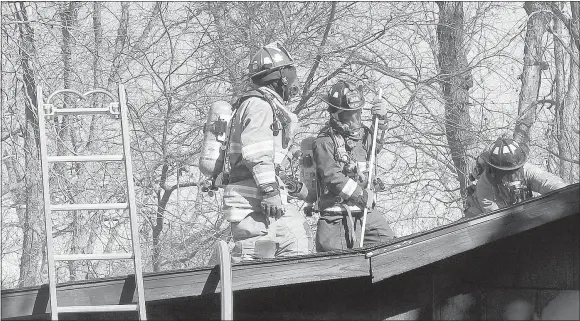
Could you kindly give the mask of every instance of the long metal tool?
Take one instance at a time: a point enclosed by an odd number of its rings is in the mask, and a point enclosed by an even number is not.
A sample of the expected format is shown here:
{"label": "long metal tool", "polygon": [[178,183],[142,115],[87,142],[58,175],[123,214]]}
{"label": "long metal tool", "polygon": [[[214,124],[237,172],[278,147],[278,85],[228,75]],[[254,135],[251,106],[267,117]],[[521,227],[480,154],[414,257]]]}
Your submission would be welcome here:
{"label": "long metal tool", "polygon": [[[376,159],[376,142],[378,131],[378,119],[375,115],[373,118],[373,131],[371,152],[369,164],[369,171],[366,189],[370,189],[372,182],[372,177],[374,166]],[[368,210],[365,206],[363,212],[360,242],[360,247],[363,247]],[[382,89],[379,88],[378,99],[382,99]]]}
{"label": "long metal tool", "polygon": [[219,256],[220,260],[220,272],[221,294],[221,320],[233,320],[233,301],[232,278],[232,272],[231,257],[228,246],[226,242],[221,239],[218,243]]}
{"label": "long metal tool", "polygon": [[[92,94],[101,93],[106,95],[114,100],[114,95],[102,89],[98,89],[82,94],[72,89],[59,90],[50,95],[45,104],[41,86],[37,87],[38,112],[43,189],[47,247],[47,256],[49,276],[49,294],[52,320],[58,320],[58,313],[81,313],[138,311],[139,320],[146,320],[146,315],[142,269],[135,196],[130,149],[128,114],[125,90],[123,85],[119,83],[118,92],[119,101],[110,103],[108,107],[100,108],[57,108],[49,102],[56,94],[63,93],[73,94],[83,99]],[[138,299],[138,304],[87,306],[57,306],[56,261],[76,261],[78,260],[133,260]],[[51,212],[56,211],[95,210],[125,210],[129,211],[132,251],[127,253],[103,253],[54,255]],[[49,180],[49,163],[57,163],[60,162],[124,162],[128,202],[123,203],[89,204],[51,204]],[[47,151],[46,118],[57,114],[68,115],[79,115],[108,114],[121,119],[121,124],[123,147],[123,155],[57,156],[48,156]]]}

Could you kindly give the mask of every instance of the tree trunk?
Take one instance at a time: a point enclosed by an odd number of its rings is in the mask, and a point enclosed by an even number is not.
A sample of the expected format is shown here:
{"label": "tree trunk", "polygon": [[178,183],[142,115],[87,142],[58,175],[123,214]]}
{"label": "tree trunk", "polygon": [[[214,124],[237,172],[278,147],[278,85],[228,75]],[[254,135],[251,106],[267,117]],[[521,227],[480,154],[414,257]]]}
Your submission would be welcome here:
{"label": "tree trunk", "polygon": [[100,86],[101,67],[100,62],[100,48],[102,40],[102,34],[101,11],[102,3],[98,2],[94,2],[93,5],[92,19],[93,23],[94,48],[93,67],[93,86],[96,88]]}
{"label": "tree trunk", "polygon": [[[97,2],[93,2],[93,10],[92,14],[93,28],[94,43],[93,70],[93,88],[100,88],[101,67],[100,46],[101,48],[102,36],[101,11],[102,3],[95,1]],[[91,118],[89,129],[89,134],[85,148],[89,148],[93,140],[95,127],[95,122],[97,118],[94,114]],[[97,108],[100,102],[102,105],[103,99],[99,96],[95,96],[93,102],[93,108]]]}
{"label": "tree trunk", "polygon": [[439,22],[437,28],[437,37],[439,45],[438,61],[441,75],[440,83],[443,91],[443,96],[445,103],[445,125],[446,135],[460,188],[462,199],[466,198],[467,177],[468,169],[466,150],[472,143],[473,135],[468,107],[469,103],[469,91],[473,83],[466,59],[463,37],[463,4],[459,2],[437,2],[439,9]]}
{"label": "tree trunk", "polygon": [[[94,43],[93,70],[93,88],[100,88],[101,67],[100,46],[101,48],[102,36],[101,11],[102,3],[100,2],[93,2],[93,9],[92,16]],[[90,231],[83,231],[86,233],[81,233],[83,240],[78,244],[84,248],[84,253],[94,253],[94,241],[97,237],[97,233],[95,227],[91,226]],[[84,149],[89,151],[94,139],[95,131],[99,117],[92,115],[90,120],[87,140]],[[89,261],[84,264],[87,268],[82,271],[84,279],[88,279],[90,275],[90,270],[97,271],[101,261]],[[103,102],[103,97],[99,95],[91,97],[93,98],[92,108],[98,108]],[[88,224],[92,223],[91,217],[97,214],[97,211],[88,211],[87,224],[83,227],[88,229]]]}
{"label": "tree trunk", "polygon": [[[157,192],[157,204],[155,225],[152,228],[152,255],[153,271],[156,272],[160,271],[161,265],[161,249],[160,238],[164,225],[164,215],[171,195],[174,190],[166,187],[167,179],[169,168],[168,164],[163,164],[160,180],[160,188]],[[164,154],[167,151],[163,150]]]}
{"label": "tree trunk", "polygon": [[[571,130],[573,127],[573,122],[577,117],[580,106],[580,67],[572,57],[569,58],[569,67],[568,88],[562,100],[560,111],[560,118],[562,134],[561,140],[558,140],[558,150],[560,158],[560,176],[570,182],[577,181],[578,159],[578,149],[579,139],[578,135],[574,135]],[[571,29],[580,30],[580,4],[571,2],[572,16]],[[571,56],[580,57],[580,51],[577,46],[570,45]],[[574,159],[574,155],[576,155],[576,165],[570,161]],[[571,148],[576,148],[574,152]]]}
{"label": "tree trunk", "polygon": [[542,45],[542,40],[546,27],[550,20],[550,13],[541,10],[547,10],[545,3],[539,2],[525,2],[524,8],[528,16],[524,50],[524,64],[522,78],[521,76],[522,85],[519,97],[518,112],[518,118],[516,122],[513,136],[516,141],[526,144],[524,146],[529,149],[530,138],[529,134],[535,118],[538,95],[541,83],[541,74],[542,70],[547,69],[547,65],[543,60],[544,49]]}
{"label": "tree trunk", "polygon": [[571,10],[572,16],[572,18],[570,22],[570,35],[576,46],[575,52],[578,53],[580,50],[580,3],[576,1],[570,1]]}
{"label": "tree trunk", "polygon": [[[41,260],[45,242],[42,237],[42,207],[40,176],[39,170],[40,166],[38,149],[39,143],[39,138],[36,108],[37,103],[35,78],[31,63],[35,56],[34,31],[29,23],[23,23],[18,26],[21,44],[20,51],[24,87],[25,125],[23,131],[25,160],[24,185],[24,190],[17,192],[17,198],[22,206],[18,212],[19,219],[23,229],[22,250],[20,265],[19,286],[29,286],[38,284],[42,280]],[[28,22],[28,16],[24,4],[19,2],[16,9],[19,20]]]}
{"label": "tree trunk", "polygon": [[[560,160],[561,168],[560,174],[570,182],[577,181],[579,176],[578,167],[579,155],[578,157],[579,141],[580,137],[572,132],[573,124],[574,119],[578,122],[577,116],[580,110],[580,66],[575,59],[569,59],[569,66],[570,71],[568,81],[568,88],[564,100],[563,117],[568,125],[564,134],[565,144],[559,145],[562,150],[566,150],[572,160],[574,156],[576,157],[574,166],[569,160],[565,160],[562,156]],[[580,29],[580,4],[577,2],[570,2],[572,12],[571,29],[576,31],[577,34]],[[577,46],[570,46],[572,56],[580,57],[580,48]],[[566,165],[562,166],[563,161]],[[574,151],[570,150],[574,147]],[[579,38],[574,41],[579,41]]]}
{"label": "tree trunk", "polygon": [[[70,79],[72,71],[71,57],[72,53],[71,47],[72,39],[70,32],[71,27],[74,25],[76,18],[76,11],[77,7],[75,2],[68,2],[61,5],[59,13],[61,24],[62,43],[61,44],[61,55],[63,63],[63,86],[66,90],[71,88]],[[70,253],[77,254],[81,252],[80,239],[83,234],[89,232],[83,230],[87,227],[82,224],[83,218],[83,211],[71,211],[73,216],[71,224],[72,234],[70,248]],[[74,133],[68,126],[70,116],[63,116],[58,126],[59,139],[57,142],[57,151],[59,155],[69,154],[63,144],[69,134],[72,142],[74,142]],[[81,279],[79,266],[81,262],[77,261],[67,261],[71,281]],[[78,170],[66,176],[63,164],[57,164],[60,166],[55,166],[55,171],[62,174],[72,180],[73,175],[79,176]],[[64,95],[64,108],[72,108],[72,100],[69,95]],[[63,192],[69,195],[65,198],[74,203],[73,196],[68,190]]]}
{"label": "tree trunk", "polygon": [[[161,270],[161,250],[160,237],[163,230],[164,222],[164,216],[167,204],[171,195],[171,191],[163,189],[157,192],[158,203],[156,213],[156,217],[155,224],[152,228],[152,257],[153,271],[157,272]],[[166,167],[168,165],[164,165],[164,172]]]}
{"label": "tree trunk", "polygon": [[117,36],[115,40],[115,49],[114,51],[112,68],[107,84],[108,89],[112,83],[116,83],[120,82],[120,72],[119,70],[122,62],[121,55],[125,47],[127,39],[128,26],[129,22],[129,2],[121,2],[121,16],[118,29],[117,30]]}
{"label": "tree trunk", "polygon": [[[567,117],[566,108],[569,102],[565,100],[566,87],[565,80],[565,72],[564,63],[565,65],[564,49],[560,41],[554,40],[555,79],[554,80],[555,89],[554,93],[557,104],[555,107],[555,116],[553,130],[553,134],[556,141],[557,153],[560,157],[558,161],[558,174],[563,178],[569,175],[571,164],[563,159],[570,158],[570,150],[566,146]],[[553,32],[556,37],[562,38],[562,23],[558,18],[554,17],[553,20]]]}

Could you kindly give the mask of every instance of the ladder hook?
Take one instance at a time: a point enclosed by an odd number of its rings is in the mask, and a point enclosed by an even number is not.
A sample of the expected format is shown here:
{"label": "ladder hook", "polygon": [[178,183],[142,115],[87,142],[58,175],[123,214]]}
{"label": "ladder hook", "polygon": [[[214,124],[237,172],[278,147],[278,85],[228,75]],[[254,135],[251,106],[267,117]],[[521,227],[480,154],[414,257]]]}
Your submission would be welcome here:
{"label": "ladder hook", "polygon": [[51,98],[60,93],[71,93],[77,95],[80,99],[84,99],[85,97],[84,95],[77,91],[72,89],[61,89],[63,90],[58,90],[53,93],[50,95],[49,96],[46,102],[46,104],[50,104]]}

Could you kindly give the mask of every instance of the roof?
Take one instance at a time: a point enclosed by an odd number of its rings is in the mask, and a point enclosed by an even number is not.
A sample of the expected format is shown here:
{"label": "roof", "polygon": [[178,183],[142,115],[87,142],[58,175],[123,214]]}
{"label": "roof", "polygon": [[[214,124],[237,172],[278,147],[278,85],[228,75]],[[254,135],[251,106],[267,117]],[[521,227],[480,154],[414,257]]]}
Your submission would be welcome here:
{"label": "roof", "polygon": [[[372,247],[361,249],[313,254],[302,256],[233,264],[233,290],[245,290],[303,283],[361,277],[377,282],[421,267],[446,258],[563,218],[580,214],[580,184],[574,184],[514,206],[469,219],[464,219],[432,230],[403,237]],[[145,297],[148,302],[209,294],[219,292],[219,266],[178,270],[144,274]],[[58,285],[59,305],[91,305],[126,304],[136,301],[134,280],[133,276],[118,277],[65,283]],[[27,317],[44,314],[49,311],[48,285],[2,291],[2,318]]]}

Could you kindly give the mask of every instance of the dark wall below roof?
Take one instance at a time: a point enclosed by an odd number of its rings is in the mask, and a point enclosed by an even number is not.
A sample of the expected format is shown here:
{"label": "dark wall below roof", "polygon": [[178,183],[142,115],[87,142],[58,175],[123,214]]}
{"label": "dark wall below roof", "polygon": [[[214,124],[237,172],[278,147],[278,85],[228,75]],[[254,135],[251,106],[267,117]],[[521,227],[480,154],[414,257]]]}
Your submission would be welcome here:
{"label": "dark wall below roof", "polygon": [[[515,300],[526,300],[537,315],[560,290],[579,290],[579,278],[580,216],[574,215],[501,240],[423,267],[374,283],[369,276],[240,291],[234,292],[234,319],[239,320],[333,320],[340,319],[447,320],[452,319],[475,320],[496,320],[502,318],[506,306]],[[212,294],[193,298],[183,298],[147,303],[148,318],[169,320],[220,319],[220,295]],[[132,319],[137,315],[126,314],[93,315],[62,315],[62,319]]]}

